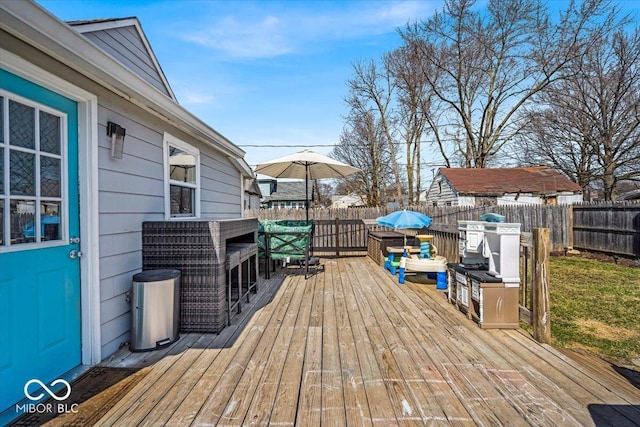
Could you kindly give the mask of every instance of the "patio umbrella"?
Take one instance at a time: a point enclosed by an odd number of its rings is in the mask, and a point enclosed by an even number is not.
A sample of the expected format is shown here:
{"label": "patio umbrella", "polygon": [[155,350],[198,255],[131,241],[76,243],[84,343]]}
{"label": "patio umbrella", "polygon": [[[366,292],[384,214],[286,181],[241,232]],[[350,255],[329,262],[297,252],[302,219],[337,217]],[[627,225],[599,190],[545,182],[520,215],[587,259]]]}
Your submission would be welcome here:
{"label": "patio umbrella", "polygon": [[308,181],[325,178],[343,178],[361,170],[359,169],[326,156],[309,150],[305,150],[269,161],[257,165],[255,172],[277,178],[296,178],[305,180],[305,198],[306,218],[308,222],[309,199],[308,190]]}
{"label": "patio umbrella", "polygon": [[[400,211],[396,211],[385,216],[379,217],[376,220],[378,224],[397,229],[420,229],[429,227],[432,221],[430,217],[419,212],[408,210],[402,210]],[[404,240],[406,246],[406,234]]]}

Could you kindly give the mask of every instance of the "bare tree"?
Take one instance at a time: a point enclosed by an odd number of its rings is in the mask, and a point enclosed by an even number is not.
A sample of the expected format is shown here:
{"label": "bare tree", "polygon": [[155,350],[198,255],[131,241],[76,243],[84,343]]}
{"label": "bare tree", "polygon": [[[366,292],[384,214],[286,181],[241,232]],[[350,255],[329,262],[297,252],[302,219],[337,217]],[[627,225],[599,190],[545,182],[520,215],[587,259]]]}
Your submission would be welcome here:
{"label": "bare tree", "polygon": [[396,85],[387,69],[378,67],[373,60],[363,61],[353,64],[354,76],[348,81],[349,93],[346,102],[350,109],[349,118],[359,120],[362,116],[365,120],[369,120],[368,116],[377,122],[375,126],[380,128],[385,143],[390,154],[390,161],[392,169],[392,175],[395,180],[397,192],[397,197],[401,205],[403,204],[400,169],[397,160],[394,136],[394,124],[395,120],[394,113],[391,107],[393,100],[393,93]]}
{"label": "bare tree", "polygon": [[563,89],[568,86],[568,82],[562,82],[556,89],[539,98],[541,103],[548,107],[524,112],[529,121],[524,130],[517,138],[513,155],[519,164],[532,165],[546,165],[561,172],[583,188],[583,200],[590,200],[590,183],[594,180],[595,158],[595,151],[592,138],[593,132],[593,125],[581,114],[582,104],[576,99],[562,97]]}
{"label": "bare tree", "polygon": [[574,63],[566,79],[553,85],[548,92],[536,98],[539,103],[547,107],[543,112],[531,113],[527,136],[524,140],[529,153],[536,153],[527,162],[552,165],[574,179],[586,190],[591,182],[600,179],[606,200],[615,200],[615,190],[617,182],[625,180],[640,180],[640,30],[636,28],[633,32],[619,31],[609,36],[594,37],[588,53]]}
{"label": "bare tree", "polygon": [[422,72],[422,58],[419,51],[413,45],[404,45],[384,57],[385,67],[393,77],[396,86],[397,120],[399,136],[406,148],[406,174],[409,205],[419,205],[419,195],[421,191],[421,141],[428,125],[428,115],[430,96]]}
{"label": "bare tree", "polygon": [[361,169],[363,171],[344,179],[338,188],[342,190],[364,196],[367,206],[382,206],[386,201],[386,192],[388,181],[392,176],[391,157],[382,126],[372,113],[353,111],[340,137],[339,143],[335,146],[330,155],[334,158]]}
{"label": "bare tree", "polygon": [[633,33],[617,32],[612,37],[595,40],[594,47],[584,59],[579,77],[575,79],[576,86],[584,100],[585,116],[594,125],[594,145],[596,149],[596,157],[600,167],[597,176],[602,181],[605,200],[616,200],[615,190],[617,182],[621,180],[640,180],[640,31],[637,27]]}
{"label": "bare tree", "polygon": [[[486,167],[491,159],[521,130],[523,123],[516,114],[533,97],[562,77],[568,66],[586,53],[594,34],[607,34],[616,23],[617,11],[608,0],[585,0],[579,4],[572,1],[557,20],[552,20],[544,4],[537,0],[489,0],[486,9],[476,8],[474,0],[446,0],[444,9],[429,19],[406,27],[401,33],[406,45],[415,46],[424,59],[424,77],[442,114],[430,117],[433,128],[447,128],[448,138],[441,138],[440,142],[454,143],[456,154],[463,156],[466,167]],[[441,147],[442,154],[449,151]]]}
{"label": "bare tree", "polygon": [[329,206],[331,203],[331,197],[333,194],[333,186],[328,183],[324,183],[315,181],[314,189],[316,197],[312,198],[316,201],[315,206]]}

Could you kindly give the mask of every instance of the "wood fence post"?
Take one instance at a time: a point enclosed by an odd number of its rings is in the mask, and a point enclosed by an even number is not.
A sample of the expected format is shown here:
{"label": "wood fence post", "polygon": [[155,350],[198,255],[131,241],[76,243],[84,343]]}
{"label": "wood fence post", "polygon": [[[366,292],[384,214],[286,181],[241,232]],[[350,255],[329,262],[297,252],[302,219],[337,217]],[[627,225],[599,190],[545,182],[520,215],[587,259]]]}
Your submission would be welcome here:
{"label": "wood fence post", "polygon": [[573,251],[574,241],[574,216],[573,205],[571,204],[568,208],[568,224],[566,225],[568,234],[568,247],[565,249],[568,251]]}
{"label": "wood fence post", "polygon": [[335,247],[336,257],[340,257],[340,247],[339,243],[340,235],[340,224],[339,219],[337,216],[335,219]]}
{"label": "wood fence post", "polygon": [[532,303],[532,321],[534,339],[543,343],[550,343],[551,339],[549,297],[549,276],[550,236],[549,229],[545,228],[533,228],[533,255],[532,260],[533,264]]}

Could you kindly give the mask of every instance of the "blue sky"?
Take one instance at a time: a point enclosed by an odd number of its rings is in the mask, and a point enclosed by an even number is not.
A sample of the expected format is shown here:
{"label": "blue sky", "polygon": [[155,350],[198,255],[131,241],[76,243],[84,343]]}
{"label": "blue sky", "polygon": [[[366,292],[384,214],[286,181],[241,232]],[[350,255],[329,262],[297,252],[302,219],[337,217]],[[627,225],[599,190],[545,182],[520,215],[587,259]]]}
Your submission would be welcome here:
{"label": "blue sky", "polygon": [[[352,76],[352,64],[361,59],[380,59],[383,53],[391,50],[401,44],[395,29],[410,21],[427,17],[443,5],[440,0],[404,1],[385,0],[371,1],[235,1],[195,0],[148,1],[39,0],[41,5],[62,20],[73,20],[137,16],[179,103],[246,151],[246,160],[250,165],[304,149],[285,145],[331,145],[337,142],[343,126],[343,115],[347,112],[343,100],[347,94],[347,80]],[[315,151],[328,154],[332,147],[311,147]]]}
{"label": "blue sky", "polygon": [[[212,0],[37,0],[40,4],[62,20],[137,17],[180,104],[246,151],[245,158],[250,165],[304,149],[290,145],[307,146],[326,155],[338,140],[344,124],[345,105],[343,100],[347,94],[347,81],[352,75],[352,64],[362,59],[379,60],[383,54],[401,45],[396,30],[408,22],[427,18],[443,6],[443,0],[346,0],[342,1],[296,0],[280,1]],[[640,0],[621,0],[617,3],[627,12],[638,15],[640,9]],[[569,0],[548,0],[552,12],[565,8]],[[423,162],[440,162],[429,150],[423,150]],[[483,7],[487,0],[478,0],[477,7]],[[430,179],[431,173],[425,169],[423,176]]]}

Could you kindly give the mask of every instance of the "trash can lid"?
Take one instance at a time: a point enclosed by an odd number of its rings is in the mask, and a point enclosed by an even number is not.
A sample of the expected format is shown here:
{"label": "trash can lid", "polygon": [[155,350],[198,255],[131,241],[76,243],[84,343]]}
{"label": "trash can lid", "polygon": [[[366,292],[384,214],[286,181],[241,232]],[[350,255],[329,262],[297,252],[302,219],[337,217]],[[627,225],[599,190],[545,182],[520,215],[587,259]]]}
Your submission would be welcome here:
{"label": "trash can lid", "polygon": [[166,280],[175,278],[179,277],[181,273],[180,270],[174,269],[157,269],[155,270],[149,270],[143,271],[134,275],[132,280],[135,282],[149,282]]}

